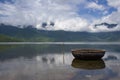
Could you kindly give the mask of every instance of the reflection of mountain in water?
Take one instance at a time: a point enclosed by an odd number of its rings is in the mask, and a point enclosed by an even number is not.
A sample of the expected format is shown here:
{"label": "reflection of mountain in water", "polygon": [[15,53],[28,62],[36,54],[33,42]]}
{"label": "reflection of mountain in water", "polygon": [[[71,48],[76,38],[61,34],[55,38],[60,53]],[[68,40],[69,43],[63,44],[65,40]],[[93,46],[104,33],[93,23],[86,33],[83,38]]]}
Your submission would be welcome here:
{"label": "reflection of mountain in water", "polygon": [[114,55],[109,55],[105,58],[104,59],[105,61],[114,60],[118,60],[118,58]]}
{"label": "reflection of mountain in water", "polygon": [[44,63],[54,63],[55,61],[54,57],[52,58],[47,59],[47,57],[42,57],[43,64]]}
{"label": "reflection of mountain in water", "polygon": [[39,55],[35,57],[36,60],[42,64],[52,64],[59,65],[63,64],[70,65],[73,58],[73,56],[67,53],[63,54],[62,53],[60,54],[56,54],[58,53],[54,54],[50,53],[51,54],[43,55]]}
{"label": "reflection of mountain in water", "polygon": [[71,49],[75,49],[78,48],[76,49],[85,48],[91,48],[95,49],[93,48],[100,49],[104,49],[108,52],[108,51],[112,53],[107,53],[108,54],[113,54],[117,56],[117,58],[119,58],[119,54],[116,53],[120,53],[120,48],[119,50],[120,45],[82,45],[84,44],[78,45],[72,44],[72,45],[70,44],[66,45],[65,43],[64,45],[62,44],[57,45],[53,44],[55,45],[49,44],[50,45],[44,44],[46,45],[42,44],[38,44],[40,45],[0,45],[0,60],[4,60],[17,58],[21,57],[28,58],[32,58],[38,55],[42,56],[43,54],[47,55],[48,54],[53,54],[51,55],[55,54],[68,53],[72,54],[71,53]]}
{"label": "reflection of mountain in water", "polygon": [[72,64],[71,63],[72,67],[77,68],[91,70],[100,69],[104,69],[105,68],[105,64],[103,60],[102,59],[98,60],[85,60],[73,59]]}

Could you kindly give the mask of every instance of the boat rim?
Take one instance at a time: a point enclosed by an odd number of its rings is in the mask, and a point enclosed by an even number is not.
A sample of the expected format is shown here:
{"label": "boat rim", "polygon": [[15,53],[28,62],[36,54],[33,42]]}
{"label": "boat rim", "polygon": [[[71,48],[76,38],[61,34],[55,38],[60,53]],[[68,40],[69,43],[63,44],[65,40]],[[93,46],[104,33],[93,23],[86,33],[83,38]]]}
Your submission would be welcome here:
{"label": "boat rim", "polygon": [[72,49],[72,52],[77,52],[75,51],[82,52],[105,52],[105,50],[101,49]]}

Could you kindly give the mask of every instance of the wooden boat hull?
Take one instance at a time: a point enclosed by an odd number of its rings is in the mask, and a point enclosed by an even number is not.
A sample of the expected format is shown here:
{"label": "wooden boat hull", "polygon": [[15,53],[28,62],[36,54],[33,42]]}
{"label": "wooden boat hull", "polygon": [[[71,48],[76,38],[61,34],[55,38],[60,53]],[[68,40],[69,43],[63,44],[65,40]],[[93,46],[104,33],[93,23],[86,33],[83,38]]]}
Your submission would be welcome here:
{"label": "wooden boat hull", "polygon": [[93,60],[100,59],[104,56],[105,52],[104,50],[100,50],[88,49],[81,49],[77,50],[72,50],[72,54],[75,58],[85,60],[85,59],[88,60]]}

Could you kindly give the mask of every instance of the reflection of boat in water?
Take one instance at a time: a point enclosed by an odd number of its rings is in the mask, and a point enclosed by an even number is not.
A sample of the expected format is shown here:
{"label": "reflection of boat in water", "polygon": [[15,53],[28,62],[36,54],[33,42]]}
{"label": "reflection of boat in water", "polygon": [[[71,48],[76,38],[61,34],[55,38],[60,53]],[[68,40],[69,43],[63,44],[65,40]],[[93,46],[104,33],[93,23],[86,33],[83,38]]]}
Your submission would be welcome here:
{"label": "reflection of boat in water", "polygon": [[92,49],[79,49],[77,50],[72,50],[72,55],[76,58],[84,60],[85,59],[91,60],[100,59],[104,56],[105,52],[104,50],[100,50]]}
{"label": "reflection of boat in water", "polygon": [[73,59],[71,66],[75,68],[85,69],[92,70],[97,69],[101,69],[105,68],[105,64],[103,60],[102,59],[98,60],[85,60]]}

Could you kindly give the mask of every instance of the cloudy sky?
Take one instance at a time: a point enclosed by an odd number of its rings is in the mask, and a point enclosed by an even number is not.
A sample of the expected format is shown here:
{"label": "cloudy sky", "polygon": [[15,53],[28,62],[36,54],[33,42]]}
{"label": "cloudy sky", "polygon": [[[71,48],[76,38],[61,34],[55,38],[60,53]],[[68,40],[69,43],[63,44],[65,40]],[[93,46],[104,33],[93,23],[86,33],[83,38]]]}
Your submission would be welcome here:
{"label": "cloudy sky", "polygon": [[[39,29],[56,30],[75,31],[80,31],[97,32],[101,32],[116,31],[120,31],[120,0],[0,0],[0,23],[1,23],[9,24],[17,26],[18,25],[33,25],[37,28]],[[110,28],[105,25],[99,25],[96,27],[93,25],[100,24],[102,23],[115,24],[117,24],[117,26]],[[48,24],[45,28],[44,28],[40,25],[45,22]],[[53,22],[56,24],[53,26],[48,25],[52,22]]]}

